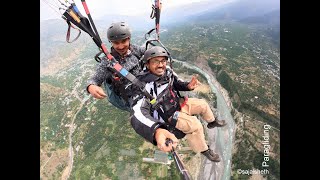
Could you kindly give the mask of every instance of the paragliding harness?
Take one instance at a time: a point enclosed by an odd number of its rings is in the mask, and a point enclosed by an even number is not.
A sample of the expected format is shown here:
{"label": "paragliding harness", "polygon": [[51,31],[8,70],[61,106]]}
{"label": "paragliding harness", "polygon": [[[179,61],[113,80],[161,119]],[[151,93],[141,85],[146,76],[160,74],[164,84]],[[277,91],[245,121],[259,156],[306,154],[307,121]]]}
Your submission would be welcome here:
{"label": "paragliding harness", "polygon": [[[130,90],[130,86],[133,85],[129,82],[128,82],[126,78],[120,77],[115,73],[113,73],[112,76],[106,79],[105,83],[103,83],[108,96],[108,99],[111,104],[120,109],[123,110],[130,112],[130,106],[129,97],[131,93],[129,92]],[[141,70],[140,69],[139,65],[135,64],[130,64],[130,66],[126,66],[132,73],[136,73]],[[137,54],[136,53],[134,49],[132,49],[131,54],[132,58],[136,58],[139,62],[141,57]],[[118,54],[114,51],[112,47],[111,48],[111,52],[114,57],[117,58]]]}
{"label": "paragliding harness", "polygon": [[[67,8],[63,14],[62,18],[66,20],[68,24],[72,23],[81,29],[89,34],[95,43],[99,48],[100,53],[96,54],[95,59],[97,62],[101,62],[100,54],[104,53],[108,60],[107,67],[108,68],[114,73],[118,76],[121,77],[126,78],[133,85],[137,86],[146,97],[150,99],[150,101],[153,105],[156,101],[144,88],[145,84],[140,81],[132,74],[120,65],[118,61],[109,53],[106,47],[102,42],[96,29],[90,14],[89,10],[85,1],[86,0],[81,0],[83,6],[88,17],[89,17],[89,21],[86,17],[82,16],[77,7],[75,3],[71,3],[71,5]],[[68,30],[69,31],[70,30],[70,26],[69,25]],[[93,26],[93,31],[92,29]]]}
{"label": "paragliding harness", "polygon": [[[158,119],[160,119],[160,117],[165,121],[167,129],[172,133],[179,139],[183,138],[186,134],[179,130],[175,128],[176,124],[176,120],[172,119],[175,112],[181,110],[180,102],[179,102],[181,98],[185,98],[178,92],[180,91],[175,91],[173,88],[173,84],[174,78],[171,74],[174,72],[170,72],[169,76],[169,80],[167,81],[159,82],[161,83],[154,82],[154,89],[156,95],[157,93],[157,87],[162,86],[160,85],[168,83],[168,86],[158,95],[157,96],[156,103],[154,103],[151,107],[151,112],[156,111],[158,112]],[[171,118],[171,122],[169,122],[170,117]],[[152,94],[151,91],[150,94]]]}
{"label": "paragliding harness", "polygon": [[[184,97],[182,97],[179,92],[180,91],[176,91],[176,94],[173,91],[173,84],[174,78],[173,73],[174,72],[170,71],[170,74],[167,75],[169,80],[169,84],[167,80],[167,82],[163,82],[163,84],[168,83],[168,85],[165,90],[162,91],[157,97],[156,103],[153,104],[151,108],[157,111],[159,116],[166,122],[168,130],[176,135],[176,137],[180,139],[184,137],[185,133],[175,128],[175,124],[169,124],[168,119],[173,115],[175,111],[179,111],[181,108],[180,109],[179,99]],[[160,38],[160,23],[159,25],[160,20],[161,4],[159,0],[155,0],[155,4],[152,7],[152,11],[150,17],[151,19],[155,18],[155,28],[152,29],[145,34],[146,44],[146,50],[147,50],[149,46],[156,46],[157,44],[165,49],[168,55],[168,60],[171,71],[172,69],[172,58],[170,53],[166,47],[161,43]],[[151,39],[151,33],[154,32],[154,29],[156,34],[155,38]],[[154,86],[154,90],[157,90],[156,86],[158,86],[155,81]],[[177,93],[178,96],[176,96]]]}
{"label": "paragliding harness", "polygon": [[[152,104],[152,108],[158,112],[162,119],[166,121],[167,127],[169,131],[175,134],[178,139],[184,137],[185,133],[177,129],[173,125],[169,125],[168,118],[176,111],[181,109],[178,99],[182,97],[178,90],[177,92],[178,97],[174,95],[173,88],[173,83],[174,79],[173,72],[169,75],[169,82],[167,88],[160,93],[157,97],[156,102]],[[155,4],[152,7],[152,11],[150,17],[151,19],[155,18],[155,28],[151,29],[149,32],[145,34],[145,39],[149,39],[151,33],[155,30],[157,35],[155,39],[147,40],[146,45],[146,50],[149,44],[155,46],[154,42],[158,43],[167,51],[170,67],[172,70],[172,58],[167,48],[161,43],[160,38],[160,23],[159,25],[160,20],[161,4],[160,0],[155,0]],[[183,164],[173,147],[171,153],[174,159],[176,166],[180,173],[182,180],[190,180],[191,178],[189,172],[185,169]],[[166,144],[168,147],[168,143],[172,143],[172,139],[167,139]],[[156,91],[156,83],[154,83],[154,88]],[[171,110],[170,107],[174,107]]]}

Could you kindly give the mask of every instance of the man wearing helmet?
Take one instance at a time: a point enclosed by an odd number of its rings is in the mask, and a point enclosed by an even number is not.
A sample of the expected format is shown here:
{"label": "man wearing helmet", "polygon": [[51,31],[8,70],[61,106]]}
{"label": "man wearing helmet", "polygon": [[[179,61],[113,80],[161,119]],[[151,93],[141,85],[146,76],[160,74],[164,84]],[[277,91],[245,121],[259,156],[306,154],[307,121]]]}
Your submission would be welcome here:
{"label": "man wearing helmet", "polygon": [[[88,85],[86,89],[92,96],[98,99],[102,99],[108,96],[109,102],[118,108],[124,110],[129,111],[128,97],[125,88],[129,83],[127,79],[120,77],[115,73],[112,72],[107,66],[109,60],[105,56],[98,65],[95,73],[89,81]],[[110,25],[107,31],[107,35],[108,39],[112,46],[110,52],[113,57],[127,70],[132,74],[135,75],[141,71],[140,63],[139,61],[143,54],[145,50],[144,48],[130,43],[131,34],[129,26],[124,22],[117,22]],[[106,95],[104,91],[101,86],[103,83],[107,93]]]}
{"label": "man wearing helmet", "polygon": [[[146,91],[150,93],[153,97],[157,98],[157,105],[151,105],[150,100],[144,96],[139,91],[139,89],[134,89],[134,95],[131,100],[132,105],[131,118],[131,125],[137,133],[153,144],[158,146],[161,151],[168,152],[174,147],[176,147],[178,140],[186,136],[189,145],[193,151],[197,153],[200,152],[210,160],[214,162],[219,162],[220,160],[219,155],[213,152],[206,143],[202,124],[195,115],[199,115],[208,123],[207,127],[210,129],[216,127],[221,127],[226,125],[225,120],[218,120],[214,117],[213,113],[208,104],[204,99],[181,97],[179,91],[189,91],[195,89],[200,83],[194,75],[190,82],[184,82],[178,79],[171,69],[166,67],[168,58],[167,50],[159,46],[155,46],[145,51],[143,60],[147,68],[146,72],[142,72],[136,77],[141,81],[146,83]],[[166,147],[165,142],[167,138],[171,139],[173,143]]]}

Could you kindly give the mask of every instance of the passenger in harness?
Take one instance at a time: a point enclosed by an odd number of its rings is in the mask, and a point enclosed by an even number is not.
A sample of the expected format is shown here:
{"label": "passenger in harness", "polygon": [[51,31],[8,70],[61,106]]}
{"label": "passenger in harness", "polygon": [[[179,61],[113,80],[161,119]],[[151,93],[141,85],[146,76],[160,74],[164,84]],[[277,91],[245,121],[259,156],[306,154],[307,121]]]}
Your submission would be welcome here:
{"label": "passenger in harness", "polygon": [[[114,72],[112,72],[110,67],[108,67],[108,60],[105,56],[98,65],[95,73],[89,81],[86,89],[92,96],[98,99],[102,99],[108,96],[109,102],[119,109],[129,111],[128,94],[126,90],[127,85],[131,83],[127,79],[120,77]],[[130,43],[131,33],[129,26],[124,22],[117,22],[111,24],[107,31],[107,35],[108,39],[112,46],[110,51],[112,56],[118,61],[120,65],[134,75],[138,74],[142,70],[141,66],[140,59],[143,55],[145,48]],[[106,95],[102,87],[103,85],[107,93]]]}
{"label": "passenger in harness", "polygon": [[[147,68],[145,72],[140,73],[137,77],[139,80],[146,83],[145,88],[158,101],[154,104],[151,104],[149,99],[139,93],[139,89],[133,90],[133,94],[131,101],[132,105],[131,118],[131,125],[137,133],[153,144],[158,146],[159,149],[165,152],[168,152],[177,145],[178,140],[186,136],[189,145],[193,151],[197,153],[200,152],[210,160],[216,162],[220,161],[219,155],[213,152],[206,143],[202,124],[195,115],[199,115],[208,123],[207,128],[221,127],[226,125],[225,120],[217,120],[214,115],[207,102],[203,99],[181,97],[179,91],[189,91],[195,89],[200,83],[194,76],[190,82],[183,82],[173,73],[172,69],[166,67],[168,58],[168,54],[166,50],[158,45],[146,50],[143,59]],[[165,142],[167,138],[173,139],[173,144],[165,145]]]}

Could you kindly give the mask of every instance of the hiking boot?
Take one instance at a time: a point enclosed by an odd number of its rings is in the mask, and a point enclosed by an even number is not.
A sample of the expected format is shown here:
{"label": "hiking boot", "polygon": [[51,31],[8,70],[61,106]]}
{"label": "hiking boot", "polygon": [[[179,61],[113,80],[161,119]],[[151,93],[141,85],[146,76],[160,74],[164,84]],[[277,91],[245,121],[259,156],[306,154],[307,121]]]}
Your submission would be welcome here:
{"label": "hiking boot", "polygon": [[225,120],[220,120],[216,119],[216,120],[207,124],[207,126],[210,130],[211,129],[215,127],[222,127],[226,125],[227,123],[226,124]]}
{"label": "hiking boot", "polygon": [[203,152],[200,153],[207,157],[210,161],[216,162],[220,162],[220,160],[219,155],[213,152],[213,149],[212,151],[209,147],[209,149]]}

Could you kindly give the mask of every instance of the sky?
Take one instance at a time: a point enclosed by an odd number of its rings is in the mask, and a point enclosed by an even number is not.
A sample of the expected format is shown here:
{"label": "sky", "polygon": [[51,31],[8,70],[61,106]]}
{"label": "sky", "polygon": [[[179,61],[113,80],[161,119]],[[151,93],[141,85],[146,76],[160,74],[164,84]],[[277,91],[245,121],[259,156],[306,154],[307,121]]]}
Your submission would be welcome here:
{"label": "sky", "polygon": [[[91,15],[93,19],[98,19],[104,15],[109,14],[115,14],[133,16],[137,15],[146,14],[150,15],[151,11],[152,4],[154,4],[154,0],[85,0]],[[58,1],[65,3],[65,0],[40,0],[40,21],[50,19],[57,19],[61,18],[61,15],[64,11],[59,12],[59,7],[64,7]],[[192,3],[197,2],[209,1],[213,3],[219,4],[231,0],[161,0],[162,4],[162,8],[163,12],[166,8],[176,7],[180,5]],[[74,0],[74,1],[82,15],[86,14],[84,11],[81,0]],[[69,0],[70,3],[72,0]]]}

